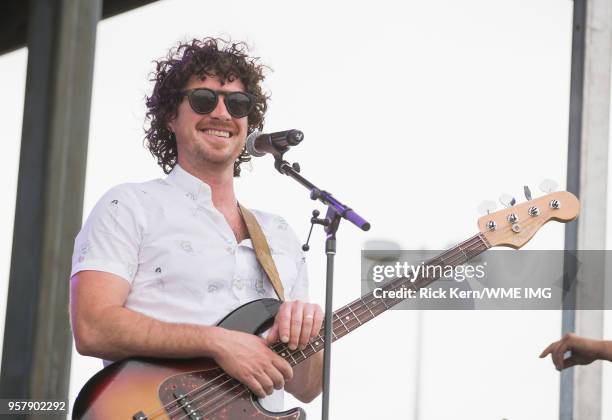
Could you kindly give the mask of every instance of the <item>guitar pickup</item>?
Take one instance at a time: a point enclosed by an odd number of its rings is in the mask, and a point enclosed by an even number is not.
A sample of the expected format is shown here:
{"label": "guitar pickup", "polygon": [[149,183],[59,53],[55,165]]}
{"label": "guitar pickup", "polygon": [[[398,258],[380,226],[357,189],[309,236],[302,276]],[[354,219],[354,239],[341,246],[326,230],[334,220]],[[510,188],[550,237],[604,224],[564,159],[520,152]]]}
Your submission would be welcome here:
{"label": "guitar pickup", "polygon": [[202,420],[203,416],[199,412],[193,408],[191,404],[191,400],[183,394],[174,392],[174,396],[177,400],[177,403],[185,413],[189,420]]}

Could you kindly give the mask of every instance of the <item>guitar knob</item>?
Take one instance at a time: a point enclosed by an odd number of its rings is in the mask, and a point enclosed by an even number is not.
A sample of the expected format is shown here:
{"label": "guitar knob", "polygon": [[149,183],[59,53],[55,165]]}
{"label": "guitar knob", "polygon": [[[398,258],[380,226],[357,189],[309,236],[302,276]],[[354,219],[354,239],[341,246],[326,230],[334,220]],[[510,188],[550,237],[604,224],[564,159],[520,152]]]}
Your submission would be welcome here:
{"label": "guitar knob", "polygon": [[495,221],[491,220],[492,221],[487,222],[486,226],[488,230],[492,231],[496,230],[497,225]]}
{"label": "guitar knob", "polygon": [[533,217],[535,217],[539,216],[540,212],[538,208],[534,206],[530,207],[529,206],[528,213],[529,215]]}
{"label": "guitar knob", "polygon": [[515,224],[518,220],[518,217],[513,213],[512,213],[508,215],[507,219],[511,224]]}
{"label": "guitar knob", "polygon": [[552,200],[551,200],[549,204],[550,208],[555,209],[560,209],[561,205],[561,204],[558,200],[554,199]]}

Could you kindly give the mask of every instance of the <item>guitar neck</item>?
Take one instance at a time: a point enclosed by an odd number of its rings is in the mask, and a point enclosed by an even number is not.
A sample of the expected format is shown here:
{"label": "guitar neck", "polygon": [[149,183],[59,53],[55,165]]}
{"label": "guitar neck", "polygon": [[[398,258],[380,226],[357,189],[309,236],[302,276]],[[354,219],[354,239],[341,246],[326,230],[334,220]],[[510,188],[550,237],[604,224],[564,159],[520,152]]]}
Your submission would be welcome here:
{"label": "guitar neck", "polygon": [[[334,341],[342,337],[406,299],[408,293],[381,293],[381,296],[402,296],[400,297],[374,297],[372,293],[368,293],[332,313],[332,337]],[[463,264],[491,247],[483,234],[478,234],[424,263],[424,267],[441,266],[454,266]],[[272,349],[278,354],[294,366],[304,361],[324,348],[324,329],[321,329],[320,334],[311,341],[304,350],[289,350],[287,344],[281,343],[275,345]],[[401,277],[389,281],[379,288],[383,292],[400,291],[408,289],[416,291],[434,282],[440,276],[428,276],[420,275],[413,279]],[[438,272],[441,270],[422,270],[422,273]]]}

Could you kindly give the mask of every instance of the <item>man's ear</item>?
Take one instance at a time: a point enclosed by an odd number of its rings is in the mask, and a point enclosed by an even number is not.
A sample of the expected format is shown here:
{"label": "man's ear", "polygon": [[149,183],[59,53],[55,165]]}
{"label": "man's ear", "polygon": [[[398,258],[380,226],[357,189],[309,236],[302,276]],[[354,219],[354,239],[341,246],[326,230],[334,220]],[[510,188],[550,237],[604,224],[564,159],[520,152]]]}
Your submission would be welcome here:
{"label": "man's ear", "polygon": [[167,123],[167,128],[171,133],[175,133],[174,123],[174,119]]}

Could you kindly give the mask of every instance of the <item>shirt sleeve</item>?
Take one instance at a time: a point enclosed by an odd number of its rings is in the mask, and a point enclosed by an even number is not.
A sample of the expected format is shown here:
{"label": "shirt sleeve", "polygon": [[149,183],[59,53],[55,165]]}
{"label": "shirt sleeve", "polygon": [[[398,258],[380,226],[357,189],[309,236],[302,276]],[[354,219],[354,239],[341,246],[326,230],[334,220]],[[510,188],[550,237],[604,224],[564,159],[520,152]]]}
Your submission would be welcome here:
{"label": "shirt sleeve", "polygon": [[124,279],[131,284],[135,276],[138,265],[140,248],[145,228],[146,220],[142,206],[127,183],[113,188],[103,196],[94,208],[76,238],[72,261],[71,277],[82,270],[91,270],[108,272],[116,275]]}

